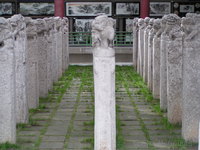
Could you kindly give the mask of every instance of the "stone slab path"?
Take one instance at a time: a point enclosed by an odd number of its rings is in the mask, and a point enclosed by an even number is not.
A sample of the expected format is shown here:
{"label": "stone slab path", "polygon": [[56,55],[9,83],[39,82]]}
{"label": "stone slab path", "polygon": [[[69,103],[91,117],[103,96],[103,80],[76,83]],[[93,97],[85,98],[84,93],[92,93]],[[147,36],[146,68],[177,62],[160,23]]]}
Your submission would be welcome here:
{"label": "stone slab path", "polygon": [[[30,110],[30,122],[28,125],[20,124],[18,126],[17,139],[17,145],[19,145],[21,150],[92,150],[94,142],[94,96],[92,67],[86,67],[70,66],[69,69],[58,82],[54,84],[54,87],[47,98],[40,99],[40,106],[36,109]],[[136,74],[131,66],[121,67],[118,66],[116,70],[116,92],[117,114],[117,150],[144,150],[148,149],[153,150],[183,150],[181,149],[190,150],[196,150],[198,146],[185,143],[181,138],[180,127],[172,126],[168,124],[162,113],[158,112],[157,106],[158,100],[147,100],[151,98],[151,94],[144,92],[146,91],[145,86],[140,77]]]}

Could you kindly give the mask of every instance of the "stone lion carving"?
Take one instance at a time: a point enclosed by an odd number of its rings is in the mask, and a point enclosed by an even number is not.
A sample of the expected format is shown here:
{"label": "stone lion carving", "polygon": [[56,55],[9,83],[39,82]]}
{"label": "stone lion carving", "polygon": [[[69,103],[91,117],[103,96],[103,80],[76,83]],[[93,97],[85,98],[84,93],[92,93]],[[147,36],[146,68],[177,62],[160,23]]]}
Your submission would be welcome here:
{"label": "stone lion carving", "polygon": [[170,14],[166,16],[166,33],[169,37],[171,40],[176,40],[178,38],[182,38],[181,22],[181,18],[175,14]]}
{"label": "stone lion carving", "polygon": [[199,32],[198,19],[197,17],[198,15],[190,13],[188,13],[185,18],[184,16],[181,21],[182,28],[184,33],[184,40],[189,41],[196,39]]}
{"label": "stone lion carving", "polygon": [[114,35],[114,30],[113,25],[114,27],[114,20],[112,18],[108,18],[108,16],[104,15],[99,15],[101,16],[97,16],[92,23],[92,34],[93,46],[96,47],[101,47],[105,48],[112,47],[113,43]]}
{"label": "stone lion carving", "polygon": [[6,41],[8,39],[13,38],[14,40],[14,34],[12,32],[12,28],[8,20],[2,17],[0,17],[0,47],[3,47],[4,45],[4,41]]}

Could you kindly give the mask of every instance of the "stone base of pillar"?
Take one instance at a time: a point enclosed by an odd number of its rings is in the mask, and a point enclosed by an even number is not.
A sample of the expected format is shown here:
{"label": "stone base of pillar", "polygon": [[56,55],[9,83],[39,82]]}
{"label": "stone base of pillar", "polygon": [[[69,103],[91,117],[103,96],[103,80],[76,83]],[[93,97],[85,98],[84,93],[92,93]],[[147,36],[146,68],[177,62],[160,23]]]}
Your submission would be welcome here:
{"label": "stone base of pillar", "polygon": [[115,54],[113,49],[111,48],[106,49],[102,48],[97,48],[94,50],[93,57],[94,74],[95,96],[95,150],[115,150],[116,148],[116,126],[115,105]]}

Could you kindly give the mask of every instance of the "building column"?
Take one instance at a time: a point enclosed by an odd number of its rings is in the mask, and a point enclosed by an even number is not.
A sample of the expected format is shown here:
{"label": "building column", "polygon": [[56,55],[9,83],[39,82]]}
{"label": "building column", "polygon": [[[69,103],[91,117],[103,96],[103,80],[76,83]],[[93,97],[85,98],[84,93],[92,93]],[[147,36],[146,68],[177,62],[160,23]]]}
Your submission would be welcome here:
{"label": "building column", "polygon": [[150,0],[141,0],[140,3],[140,17],[143,18],[150,16],[149,15],[149,10],[150,6],[149,8]]}
{"label": "building column", "polygon": [[54,5],[55,9],[54,7],[55,11],[54,16],[57,16],[62,18],[63,16],[64,18],[64,0],[54,0],[55,7]]}

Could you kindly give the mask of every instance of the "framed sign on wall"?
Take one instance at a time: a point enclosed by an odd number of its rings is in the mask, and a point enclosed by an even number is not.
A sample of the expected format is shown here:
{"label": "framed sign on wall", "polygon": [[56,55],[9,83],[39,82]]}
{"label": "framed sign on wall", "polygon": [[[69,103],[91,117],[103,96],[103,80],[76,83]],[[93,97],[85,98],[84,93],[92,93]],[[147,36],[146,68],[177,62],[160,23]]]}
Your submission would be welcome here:
{"label": "framed sign on wall", "polygon": [[163,15],[171,13],[171,3],[169,2],[150,2],[150,16],[163,16]]}
{"label": "framed sign on wall", "polygon": [[180,8],[178,9],[180,9],[180,13],[194,13],[195,11],[195,6],[190,4],[186,5],[188,4],[180,4]]}
{"label": "framed sign on wall", "polygon": [[23,15],[54,15],[54,3],[20,3],[20,13]]}
{"label": "framed sign on wall", "polygon": [[111,16],[112,12],[112,6],[111,2],[67,2],[66,5],[66,16],[96,16],[98,14],[103,13],[109,16]]}
{"label": "framed sign on wall", "polygon": [[13,5],[15,4],[8,2],[0,2],[0,15],[10,15],[14,14]]}
{"label": "framed sign on wall", "polygon": [[119,15],[139,15],[139,3],[116,3],[116,14]]}

